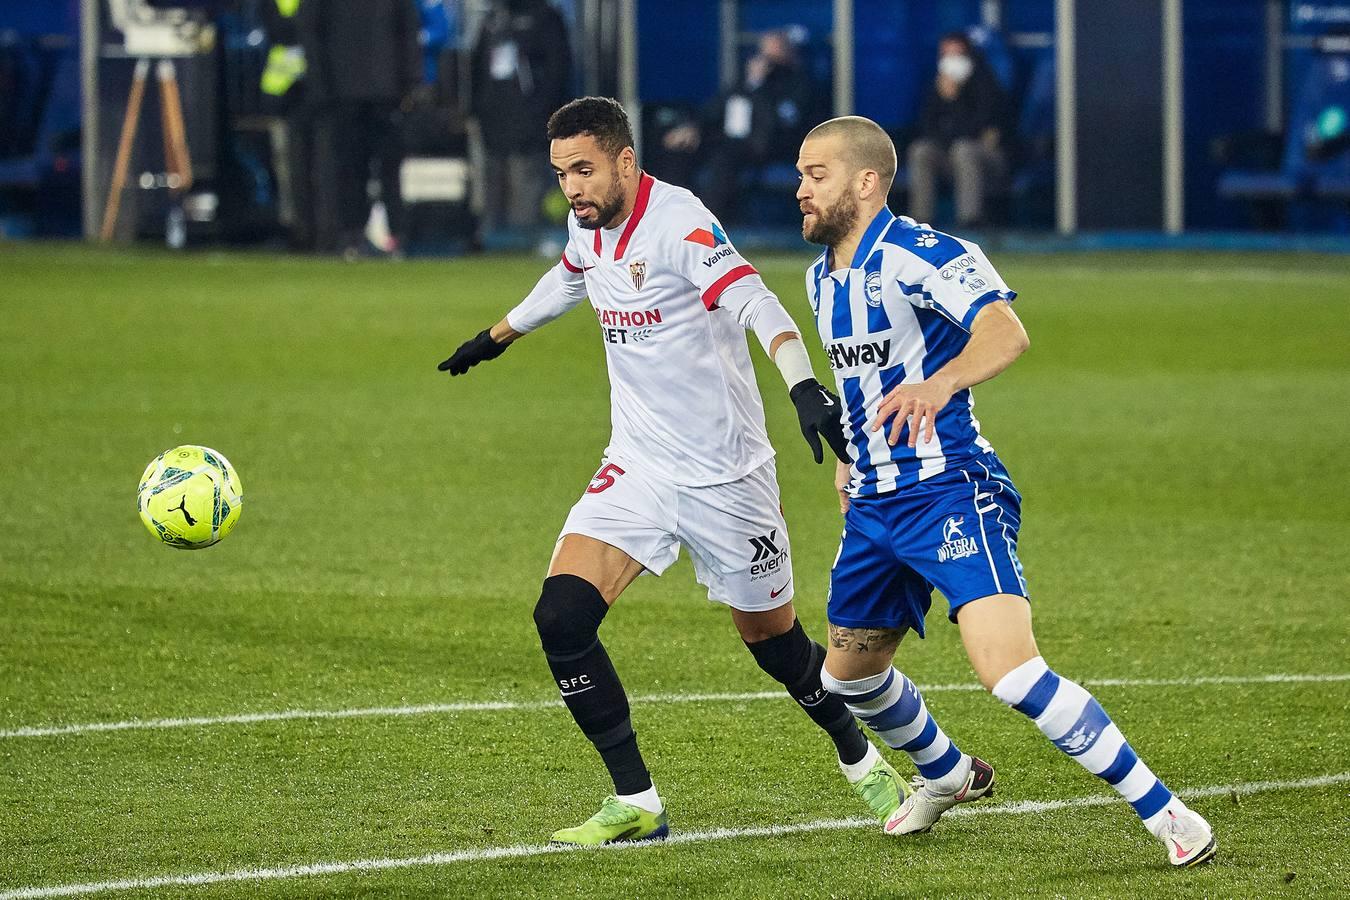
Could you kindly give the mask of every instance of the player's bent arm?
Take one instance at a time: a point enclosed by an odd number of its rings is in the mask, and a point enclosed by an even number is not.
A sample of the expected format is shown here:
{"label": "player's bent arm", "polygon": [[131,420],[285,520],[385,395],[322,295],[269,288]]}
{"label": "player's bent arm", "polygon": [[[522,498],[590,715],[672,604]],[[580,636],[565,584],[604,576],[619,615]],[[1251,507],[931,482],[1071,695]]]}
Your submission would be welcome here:
{"label": "player's bent arm", "polygon": [[1019,318],[1007,302],[997,301],[988,304],[976,314],[971,326],[971,337],[963,351],[931,377],[952,394],[991,379],[1005,370],[1029,347],[1029,338]]}
{"label": "player's bent arm", "polygon": [[451,357],[439,364],[438,369],[456,375],[464,374],[473,366],[500,356],[513,341],[561,316],[580,302],[586,295],[585,281],[579,272],[573,272],[561,261],[542,277],[531,292],[499,322],[462,344]]}
{"label": "player's bent arm", "polygon": [[847,446],[842,429],[842,408],[837,398],[817,381],[808,354],[795,324],[776,296],[757,279],[736,285],[723,292],[719,302],[723,307],[734,311],[742,327],[752,330],[782,375],[797,411],[802,432],[818,464],[823,461],[822,436],[840,461],[848,459]]}
{"label": "player's bent arm", "polygon": [[1019,319],[1006,301],[994,301],[979,310],[971,324],[971,336],[964,349],[951,362],[922,382],[899,385],[885,396],[870,427],[874,433],[891,423],[888,441],[893,447],[898,441],[905,426],[910,425],[909,446],[914,447],[922,434],[924,442],[933,440],[937,416],[956,392],[990,379],[1002,372],[1029,346],[1029,340]]}

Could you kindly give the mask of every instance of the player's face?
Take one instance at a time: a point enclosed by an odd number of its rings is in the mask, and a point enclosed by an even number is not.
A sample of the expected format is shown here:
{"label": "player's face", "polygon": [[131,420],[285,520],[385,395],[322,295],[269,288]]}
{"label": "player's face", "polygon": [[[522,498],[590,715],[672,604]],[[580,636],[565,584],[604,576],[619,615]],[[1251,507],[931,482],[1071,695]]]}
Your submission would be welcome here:
{"label": "player's face", "polygon": [[594,230],[611,225],[625,208],[627,200],[622,173],[635,164],[631,148],[626,148],[614,157],[610,157],[590,134],[552,140],[550,148],[550,159],[559,183],[581,227]]}
{"label": "player's face", "polygon": [[853,229],[859,217],[859,204],[854,188],[854,180],[843,157],[840,137],[809,139],[803,143],[796,166],[801,176],[797,196],[803,217],[802,234],[808,242],[830,246],[838,245]]}

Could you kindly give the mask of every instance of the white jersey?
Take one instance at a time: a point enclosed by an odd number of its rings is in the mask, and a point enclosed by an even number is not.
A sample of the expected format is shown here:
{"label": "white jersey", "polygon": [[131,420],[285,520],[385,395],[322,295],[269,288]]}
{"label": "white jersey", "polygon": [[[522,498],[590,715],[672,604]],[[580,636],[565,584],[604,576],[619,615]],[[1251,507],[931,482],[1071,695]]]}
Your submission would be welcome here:
{"label": "white jersey", "polygon": [[642,174],[632,215],[613,229],[586,230],[569,214],[567,243],[561,261],[506,318],[513,330],[529,333],[589,297],[605,348],[611,386],[612,434],[606,457],[639,461],[645,469],[682,486],[705,486],[738,480],[773,458],[745,333],[750,308],[765,298],[777,303],[756,272],[729,242],[719,223],[692,193]]}

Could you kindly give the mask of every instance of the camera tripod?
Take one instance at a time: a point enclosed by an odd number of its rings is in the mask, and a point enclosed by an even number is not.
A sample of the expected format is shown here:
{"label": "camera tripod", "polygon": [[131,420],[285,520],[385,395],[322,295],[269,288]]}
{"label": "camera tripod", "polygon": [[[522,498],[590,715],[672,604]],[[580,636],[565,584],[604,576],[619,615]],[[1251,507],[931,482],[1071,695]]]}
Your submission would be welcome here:
{"label": "camera tripod", "polygon": [[[165,162],[165,183],[175,198],[190,189],[193,181],[192,165],[187,142],[181,98],[175,66],[171,59],[163,58],[156,63],[156,75],[159,87]],[[100,240],[106,242],[112,239],[118,218],[122,194],[125,188],[132,150],[135,143],[151,58],[143,57],[137,60],[122,126],[118,149],[100,232]]]}

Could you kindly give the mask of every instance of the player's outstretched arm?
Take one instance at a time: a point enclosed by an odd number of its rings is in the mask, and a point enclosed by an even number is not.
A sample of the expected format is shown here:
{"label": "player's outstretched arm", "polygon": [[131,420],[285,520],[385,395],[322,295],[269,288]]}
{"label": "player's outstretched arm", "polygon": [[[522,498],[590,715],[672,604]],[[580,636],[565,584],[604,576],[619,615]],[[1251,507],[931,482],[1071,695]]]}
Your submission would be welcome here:
{"label": "player's outstretched arm", "polygon": [[438,364],[438,371],[449,371],[452,376],[465,374],[471,368],[479,363],[495,359],[503,353],[512,342],[524,334],[510,327],[508,319],[504,318],[490,329],[485,329],[463,344],[447,359]]}
{"label": "player's outstretched arm", "polygon": [[482,331],[464,343],[448,358],[438,365],[438,371],[449,371],[452,376],[464,374],[475,365],[497,358],[517,339],[566,313],[586,296],[585,282],[578,271],[574,272],[561,261],[542,277],[530,294],[495,325]]}
{"label": "player's outstretched arm", "polygon": [[965,348],[944,367],[922,382],[900,385],[889,393],[880,405],[871,429],[874,433],[891,421],[888,443],[895,446],[905,425],[910,424],[908,446],[915,446],[922,432],[924,441],[932,440],[937,416],[956,392],[988,380],[1002,372],[1029,347],[1029,339],[1019,319],[1007,302],[991,302],[978,312],[971,325],[971,336]]}

